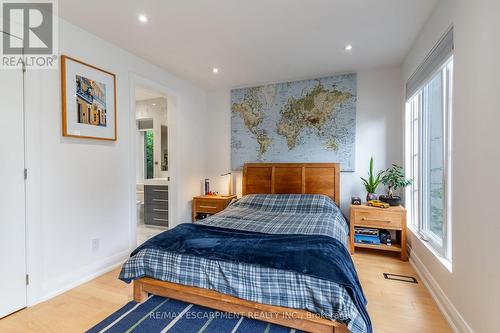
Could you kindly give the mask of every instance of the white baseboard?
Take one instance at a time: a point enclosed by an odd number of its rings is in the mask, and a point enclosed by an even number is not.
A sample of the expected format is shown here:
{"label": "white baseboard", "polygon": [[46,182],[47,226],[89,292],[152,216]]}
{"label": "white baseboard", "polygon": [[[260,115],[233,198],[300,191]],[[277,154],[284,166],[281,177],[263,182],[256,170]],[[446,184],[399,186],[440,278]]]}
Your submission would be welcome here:
{"label": "white baseboard", "polygon": [[47,288],[49,291],[45,293],[39,298],[29,303],[28,306],[32,306],[52,298],[104,274],[109,272],[123,264],[130,254],[129,250],[126,251],[102,260],[94,264],[90,265],[54,281],[51,281],[50,285],[58,287]]}
{"label": "white baseboard", "polygon": [[413,267],[437,304],[440,310],[448,322],[452,330],[457,333],[474,333],[472,329],[446,295],[432,275],[414,251],[409,246],[408,248],[410,255],[410,263]]}

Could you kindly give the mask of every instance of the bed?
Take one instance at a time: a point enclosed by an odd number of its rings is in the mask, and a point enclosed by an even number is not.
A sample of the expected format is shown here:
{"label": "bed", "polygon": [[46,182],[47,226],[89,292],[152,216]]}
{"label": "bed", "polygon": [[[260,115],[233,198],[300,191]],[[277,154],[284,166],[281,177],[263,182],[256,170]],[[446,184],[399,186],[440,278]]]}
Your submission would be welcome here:
{"label": "bed", "polygon": [[[210,257],[196,256],[155,247],[153,242],[147,246],[136,249],[122,268],[120,278],[127,282],[134,281],[134,299],[139,302],[144,300],[149,293],[184,301],[310,332],[371,332],[371,325],[360,310],[359,301],[355,303],[349,289],[335,282],[297,271],[284,269],[280,266],[264,266],[251,261],[240,262],[228,260],[215,260]],[[240,231],[241,237],[272,237],[302,235],[309,240],[313,237],[320,239],[335,240],[347,254],[348,226],[338,207],[339,199],[339,165],[334,163],[254,163],[244,165],[242,188],[243,197],[218,214],[197,223],[197,228]]]}

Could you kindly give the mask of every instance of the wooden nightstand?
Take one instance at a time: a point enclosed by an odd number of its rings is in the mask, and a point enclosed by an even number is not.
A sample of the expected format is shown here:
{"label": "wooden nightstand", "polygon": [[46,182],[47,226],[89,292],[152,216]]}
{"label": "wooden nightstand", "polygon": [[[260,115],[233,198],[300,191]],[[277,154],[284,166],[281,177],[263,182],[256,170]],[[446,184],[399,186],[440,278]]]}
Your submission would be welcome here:
{"label": "wooden nightstand", "polygon": [[[400,252],[401,261],[402,260],[406,261],[408,259],[406,245],[406,210],[403,206],[398,206],[387,208],[377,208],[364,205],[350,205],[350,250],[352,255],[356,248],[369,248],[387,251]],[[354,243],[354,226],[360,227],[364,227],[380,229],[395,230],[397,235],[396,240],[393,240],[390,246],[384,244],[376,245],[360,243]]]}
{"label": "wooden nightstand", "polygon": [[195,222],[199,213],[208,214],[212,215],[217,213],[225,209],[229,204],[232,200],[236,198],[236,196],[225,196],[205,195],[193,197],[192,210],[192,221]]}

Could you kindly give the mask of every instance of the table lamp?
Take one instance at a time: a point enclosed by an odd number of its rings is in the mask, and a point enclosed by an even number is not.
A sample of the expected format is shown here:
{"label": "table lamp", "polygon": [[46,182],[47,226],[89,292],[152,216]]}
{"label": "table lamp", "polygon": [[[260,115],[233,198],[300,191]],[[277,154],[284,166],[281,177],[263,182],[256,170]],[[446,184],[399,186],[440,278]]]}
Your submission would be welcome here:
{"label": "table lamp", "polygon": [[230,196],[233,195],[232,180],[232,173],[230,172],[227,173],[223,174],[222,173],[221,177],[228,176],[228,192],[226,196]]}

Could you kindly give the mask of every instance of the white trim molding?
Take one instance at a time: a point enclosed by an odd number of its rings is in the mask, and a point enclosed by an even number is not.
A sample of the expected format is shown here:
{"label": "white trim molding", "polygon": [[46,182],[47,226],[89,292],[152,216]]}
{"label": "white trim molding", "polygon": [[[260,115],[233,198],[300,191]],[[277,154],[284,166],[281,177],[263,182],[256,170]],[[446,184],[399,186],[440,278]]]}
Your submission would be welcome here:
{"label": "white trim molding", "polygon": [[109,257],[87,266],[77,271],[62,277],[56,281],[51,282],[50,286],[46,286],[44,294],[38,299],[33,299],[28,302],[28,307],[30,307],[50,299],[72,289],[92,280],[119,267],[126,261],[130,254],[131,250],[129,249],[125,251]]}
{"label": "white trim molding", "polygon": [[432,297],[435,301],[449,324],[453,332],[460,333],[474,333],[474,332],[441,288],[430,272],[414,251],[408,245],[408,250],[410,257],[409,261],[410,263],[417,273],[421,280],[429,291]]}

